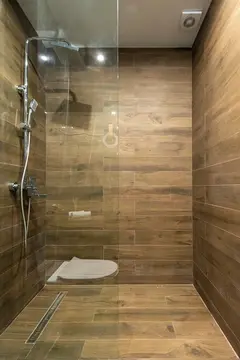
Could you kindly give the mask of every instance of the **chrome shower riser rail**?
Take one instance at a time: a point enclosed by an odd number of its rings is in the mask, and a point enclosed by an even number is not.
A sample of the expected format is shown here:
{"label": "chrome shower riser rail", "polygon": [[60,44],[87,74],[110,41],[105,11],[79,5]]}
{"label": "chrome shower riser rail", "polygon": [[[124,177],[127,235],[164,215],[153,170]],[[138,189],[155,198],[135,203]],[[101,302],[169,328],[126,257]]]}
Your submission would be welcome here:
{"label": "chrome shower riser rail", "polygon": [[[35,183],[35,180],[27,175],[28,169],[28,162],[30,153],[31,133],[31,121],[32,113],[36,111],[38,104],[36,100],[32,99],[30,103],[28,99],[29,91],[29,45],[31,41],[35,41],[50,42],[54,46],[64,47],[76,51],[78,51],[80,47],[71,43],[64,39],[53,38],[43,37],[32,37],[27,39],[25,43],[24,60],[24,67],[23,84],[16,86],[17,91],[22,95],[23,99],[23,120],[20,126],[22,130],[24,135],[23,142],[23,171],[21,179],[20,186],[15,182],[9,184],[10,191],[15,192],[20,188],[20,196],[21,210],[24,228],[24,245],[25,259],[27,254],[27,244],[28,228],[30,219],[31,203],[31,198],[34,196],[45,196],[45,194],[39,194],[37,187]],[[26,214],[24,200],[27,193],[28,204],[27,217]],[[25,275],[27,278],[27,269]]]}

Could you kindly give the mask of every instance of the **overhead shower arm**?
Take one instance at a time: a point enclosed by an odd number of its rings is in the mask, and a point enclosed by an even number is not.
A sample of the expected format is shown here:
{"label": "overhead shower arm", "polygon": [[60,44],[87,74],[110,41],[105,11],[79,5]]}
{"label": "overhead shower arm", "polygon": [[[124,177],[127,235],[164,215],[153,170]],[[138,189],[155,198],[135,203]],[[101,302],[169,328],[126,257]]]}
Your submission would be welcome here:
{"label": "overhead shower arm", "polygon": [[[49,42],[53,44],[53,46],[64,47],[70,49],[70,50],[79,51],[80,47],[80,46],[72,44],[68,41],[64,39],[53,38],[49,37],[30,37],[25,41],[24,62],[24,67],[23,84],[21,85],[16,86],[17,89],[20,94],[23,95],[23,115],[24,123],[27,123],[28,113],[29,109],[28,108],[28,98],[29,78],[28,80],[29,74],[29,46],[30,42],[34,41]],[[26,158],[27,142],[27,134],[28,133],[24,132],[24,152]]]}

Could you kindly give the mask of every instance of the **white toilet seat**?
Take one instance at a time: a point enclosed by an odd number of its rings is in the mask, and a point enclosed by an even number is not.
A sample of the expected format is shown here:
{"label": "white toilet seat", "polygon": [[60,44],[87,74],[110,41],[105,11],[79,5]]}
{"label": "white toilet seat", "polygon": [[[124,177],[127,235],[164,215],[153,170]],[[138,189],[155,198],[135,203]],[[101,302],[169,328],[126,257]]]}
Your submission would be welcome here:
{"label": "white toilet seat", "polygon": [[114,262],[109,260],[87,259],[80,259],[76,257],[67,262],[64,262],[60,267],[48,280],[48,282],[54,282],[58,279],[67,280],[83,280],[98,279],[107,277],[111,275],[116,275],[118,272],[118,265]]}

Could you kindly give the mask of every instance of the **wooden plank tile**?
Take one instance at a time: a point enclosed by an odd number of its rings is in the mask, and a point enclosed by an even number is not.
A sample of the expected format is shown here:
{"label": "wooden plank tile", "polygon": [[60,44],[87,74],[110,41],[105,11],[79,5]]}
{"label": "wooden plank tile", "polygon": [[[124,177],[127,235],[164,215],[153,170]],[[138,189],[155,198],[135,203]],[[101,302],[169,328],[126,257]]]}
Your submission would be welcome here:
{"label": "wooden plank tile", "polygon": [[224,343],[218,340],[179,340],[177,339],[173,341],[166,339],[164,340],[154,340],[148,341],[132,340],[128,352],[128,356],[133,357],[141,357],[172,358],[181,359],[184,357],[191,359],[211,357],[216,356],[220,359],[234,359],[232,351],[229,347],[226,347]]}
{"label": "wooden plank tile", "polygon": [[136,197],[135,202],[135,214],[138,215],[148,215],[146,214],[156,215],[160,213],[163,209],[177,211],[182,211],[183,214],[186,211],[191,211],[192,205],[192,196],[184,196],[174,194],[174,195],[168,194],[170,195],[163,195],[155,196],[155,200],[153,194],[149,194],[149,199],[143,199],[143,196]]}
{"label": "wooden plank tile", "polygon": [[83,346],[84,343],[80,341],[76,342],[61,342],[55,341],[57,342],[45,341],[46,342],[38,341],[34,346],[28,355],[28,359],[33,360],[39,360],[44,358],[49,360],[65,358],[70,358],[74,360],[78,360],[81,354]]}
{"label": "wooden plank tile", "polygon": [[18,316],[16,319],[16,320],[24,322],[28,322],[28,323],[32,322],[36,323],[37,322],[42,318],[46,311],[46,309],[44,308],[40,309],[30,308],[26,307]]}
{"label": "wooden plank tile", "polygon": [[175,171],[173,176],[172,172],[162,171],[149,172],[147,171],[139,171],[135,173],[135,185],[138,186],[152,185],[185,186],[191,186],[192,180],[192,176],[191,172],[184,171],[180,172],[179,171]]}
{"label": "wooden plank tile", "polygon": [[240,170],[239,172],[240,164],[240,158],[235,160],[230,161],[223,163],[214,165],[201,169],[193,171],[193,185],[225,185],[240,184]]}
{"label": "wooden plank tile", "polygon": [[173,322],[173,325],[177,340],[178,338],[189,339],[205,339],[214,338],[214,339],[218,338],[225,342],[225,340],[224,336],[217,325],[213,319],[212,321],[207,322],[207,321],[203,322],[199,321],[194,322],[186,322],[188,321],[180,322]]}
{"label": "wooden plank tile", "polygon": [[135,274],[138,276],[142,276],[147,274],[150,278],[155,275],[162,276],[172,276],[174,279],[174,276],[180,276],[187,275],[191,276],[192,272],[192,259],[190,258],[191,259],[187,261],[181,260],[166,260],[158,261],[150,259],[148,260],[136,260],[135,263]]}
{"label": "wooden plank tile", "polygon": [[240,210],[240,205],[239,201],[240,195],[240,186],[238,185],[225,186],[221,185],[222,186],[207,186],[206,189],[206,202],[210,204],[232,209],[239,210]]}
{"label": "wooden plank tile", "polygon": [[69,341],[98,339],[115,341],[118,339],[140,338],[147,339],[175,338],[173,327],[171,322],[147,323],[142,324],[131,322],[123,322],[119,323],[109,322],[100,323],[95,322],[81,323],[59,323],[55,322],[50,324],[40,337],[40,341],[52,341],[57,339],[60,341]]}
{"label": "wooden plank tile", "polygon": [[93,318],[94,313],[94,309],[84,309],[84,311],[76,311],[76,309],[68,309],[64,308],[66,309],[59,309],[56,311],[51,319],[51,322],[58,322],[56,323],[63,322],[67,322],[65,323],[72,322],[87,322],[87,321],[91,322]]}
{"label": "wooden plank tile", "polygon": [[82,353],[82,357],[85,358],[113,358],[115,359],[121,357],[126,357],[127,352],[129,348],[130,342],[129,340],[122,340],[112,341],[106,340],[108,341],[91,340],[87,340],[84,345]]}
{"label": "wooden plank tile", "polygon": [[174,245],[172,246],[179,245],[191,245],[191,238],[192,236],[191,231],[172,231],[174,230],[166,231],[153,231],[150,233],[147,231],[142,230],[137,230],[136,232],[135,239],[135,243],[141,245],[150,245],[148,244],[155,245]]}
{"label": "wooden plank tile", "polygon": [[56,296],[54,295],[50,295],[48,296],[38,296],[33,299],[28,305],[28,309],[32,309],[30,308],[37,309],[48,309],[49,307],[55,299]]}
{"label": "wooden plank tile", "polygon": [[120,145],[119,143],[120,151],[120,156],[131,156],[142,157],[146,156],[155,157],[153,156],[159,157],[159,153],[162,156],[183,156],[183,157],[191,155],[191,142],[178,141],[167,142],[169,141],[163,141],[162,137],[157,135],[147,135],[149,136],[135,137],[125,137],[120,138]]}
{"label": "wooden plank tile", "polygon": [[83,258],[102,259],[103,257],[103,247],[101,246],[89,246],[73,245],[69,246],[65,245],[61,245],[57,246],[53,245],[50,245],[46,246],[46,255],[47,259],[58,260],[69,260],[73,258],[73,256]]}
{"label": "wooden plank tile", "polygon": [[56,232],[54,231],[49,231],[46,235],[46,245],[53,245],[57,246],[64,245],[82,245],[95,246],[104,245],[118,245],[119,243],[124,244],[124,243],[128,244],[132,244],[134,240],[134,231],[128,230],[130,231],[121,231],[121,234],[117,231],[105,230],[99,230],[65,230]]}
{"label": "wooden plank tile", "polygon": [[138,322],[147,321],[209,321],[211,318],[211,316],[206,309],[191,309],[185,308],[186,309],[169,308],[171,309],[166,308],[158,308],[154,309],[144,308],[139,309],[135,308],[126,309],[122,308],[116,309],[104,309],[96,310],[94,317],[94,321],[99,321],[103,322],[108,321],[140,321]]}
{"label": "wooden plank tile", "polygon": [[182,308],[180,307],[187,308],[204,308],[204,304],[200,297],[197,295],[190,296],[192,295],[185,296],[177,295],[179,296],[174,295],[176,296],[167,296],[165,297],[166,301],[168,307],[173,307]]}
{"label": "wooden plank tile", "polygon": [[121,284],[120,286],[114,285],[116,286],[104,286],[102,289],[101,294],[107,295],[109,296],[115,294],[115,295],[119,294],[120,295],[133,296],[142,298],[146,298],[150,291],[153,297],[161,296],[178,295],[197,295],[197,291],[195,289],[192,285],[147,285],[143,284],[141,285],[137,285]]}
{"label": "wooden plank tile", "polygon": [[236,235],[237,236],[239,236],[240,232],[239,221],[239,211],[233,210],[207,204],[198,203],[194,203],[193,207],[194,209],[194,216],[201,220],[211,224]]}
{"label": "wooden plank tile", "polygon": [[117,171],[191,171],[191,157],[159,157],[151,158],[147,157],[139,158],[129,158],[131,157],[123,158],[109,158],[105,157],[104,160],[104,170]]}
{"label": "wooden plank tile", "polygon": [[20,321],[17,319],[12,322],[12,323],[0,336],[0,340],[4,339],[9,340],[14,340],[25,341],[29,336],[36,326],[37,324],[37,322],[28,322]]}
{"label": "wooden plank tile", "polygon": [[141,260],[145,261],[149,259],[158,261],[163,260],[190,260],[191,258],[192,246],[151,246],[151,247],[143,245],[137,245],[133,247],[125,245],[115,247],[107,246],[104,247],[104,258],[113,259],[119,258],[122,259],[128,259]]}

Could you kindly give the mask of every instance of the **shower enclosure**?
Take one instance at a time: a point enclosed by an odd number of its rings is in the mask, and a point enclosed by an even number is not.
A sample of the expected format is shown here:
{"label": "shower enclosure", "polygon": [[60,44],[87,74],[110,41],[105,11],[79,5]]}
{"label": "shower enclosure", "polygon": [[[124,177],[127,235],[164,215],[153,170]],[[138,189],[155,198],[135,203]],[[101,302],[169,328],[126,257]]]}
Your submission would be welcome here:
{"label": "shower enclosure", "polygon": [[[1,234],[1,291],[2,295],[0,329],[4,329],[43,287],[51,276],[55,276],[53,283],[75,284],[118,283],[118,259],[117,252],[119,240],[118,215],[119,181],[117,172],[109,170],[109,158],[118,167],[118,118],[118,14],[117,1],[107,0],[100,1],[70,0],[66,9],[66,1],[52,0],[2,0],[0,9],[2,25],[1,86],[2,91],[1,112],[1,178],[2,198],[1,209],[7,213],[0,225],[4,230]],[[73,258],[74,274],[61,279],[54,273]],[[113,189],[111,196],[108,189]]]}
{"label": "shower enclosure", "polygon": [[240,0],[213,0],[209,11],[210,0],[187,1],[161,0],[0,0],[1,45],[0,62],[0,300],[0,360],[169,359],[238,359],[213,317],[217,320],[234,348],[239,352],[239,298],[238,283],[239,203],[237,198],[239,185],[238,162],[238,90],[239,61],[238,31]]}

